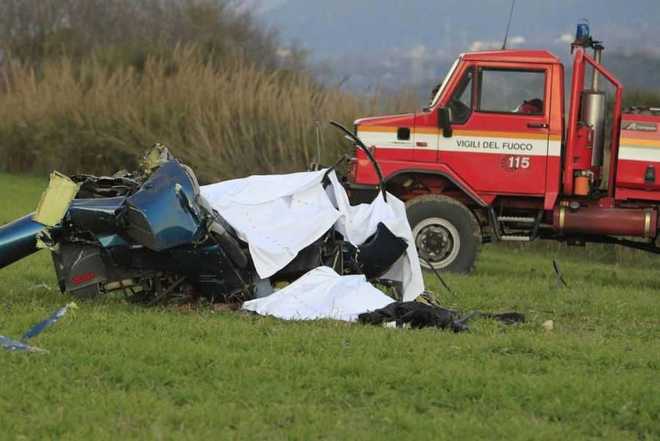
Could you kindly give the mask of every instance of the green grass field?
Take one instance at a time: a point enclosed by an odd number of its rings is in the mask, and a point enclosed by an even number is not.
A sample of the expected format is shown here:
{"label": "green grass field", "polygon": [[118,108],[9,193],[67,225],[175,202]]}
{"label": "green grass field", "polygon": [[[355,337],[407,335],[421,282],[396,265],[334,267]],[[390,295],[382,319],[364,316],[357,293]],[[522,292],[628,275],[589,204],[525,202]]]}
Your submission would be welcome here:
{"label": "green grass field", "polygon": [[[622,264],[582,250],[538,251],[488,246],[481,255],[476,272],[470,277],[446,276],[456,295],[445,294],[431,277],[426,280],[445,305],[466,310],[520,311],[527,315],[527,324],[510,328],[485,320],[474,322],[472,332],[458,335],[438,330],[398,330],[330,322],[294,323],[202,308],[188,313],[172,308],[145,308],[113,300],[79,303],[80,308],[34,340],[34,345],[48,349],[50,354],[0,353],[0,439],[309,439],[557,440],[595,439],[660,440],[660,273],[655,256],[632,257]],[[43,252],[0,271],[0,334],[15,337],[71,299],[58,293],[48,254]],[[7,222],[32,210],[46,180],[0,175],[0,222]],[[552,267],[552,258],[557,254],[570,289],[558,289]],[[541,323],[554,319],[555,330],[546,333]]]}

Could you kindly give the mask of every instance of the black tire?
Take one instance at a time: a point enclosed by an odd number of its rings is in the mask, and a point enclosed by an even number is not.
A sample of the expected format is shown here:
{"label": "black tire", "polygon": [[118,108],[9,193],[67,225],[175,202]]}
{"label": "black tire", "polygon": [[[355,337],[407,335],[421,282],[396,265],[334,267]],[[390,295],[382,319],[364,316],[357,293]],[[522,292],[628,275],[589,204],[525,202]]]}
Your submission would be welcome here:
{"label": "black tire", "polygon": [[473,270],[482,240],[480,226],[472,212],[463,204],[452,198],[440,195],[425,195],[409,201],[406,205],[407,215],[423,268],[430,269],[427,260],[436,270],[460,273],[468,273]]}

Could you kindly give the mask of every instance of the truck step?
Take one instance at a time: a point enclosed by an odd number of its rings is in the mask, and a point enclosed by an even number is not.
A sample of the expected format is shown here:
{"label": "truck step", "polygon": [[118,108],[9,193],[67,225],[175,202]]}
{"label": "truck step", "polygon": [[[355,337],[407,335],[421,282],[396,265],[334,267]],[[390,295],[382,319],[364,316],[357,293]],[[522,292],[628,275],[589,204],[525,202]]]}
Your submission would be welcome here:
{"label": "truck step", "polygon": [[524,223],[528,223],[532,224],[536,222],[536,219],[533,217],[521,217],[505,216],[496,217],[499,222],[505,222]]}
{"label": "truck step", "polygon": [[502,235],[499,240],[506,241],[527,242],[531,241],[531,237],[530,236],[520,235]]}

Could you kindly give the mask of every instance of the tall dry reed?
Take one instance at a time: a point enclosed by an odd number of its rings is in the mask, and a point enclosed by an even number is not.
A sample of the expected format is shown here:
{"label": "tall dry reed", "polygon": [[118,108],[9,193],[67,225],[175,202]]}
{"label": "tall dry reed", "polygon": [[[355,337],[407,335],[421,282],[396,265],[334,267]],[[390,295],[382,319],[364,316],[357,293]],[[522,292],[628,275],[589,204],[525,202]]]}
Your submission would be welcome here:
{"label": "tall dry reed", "polygon": [[409,96],[399,99],[359,98],[340,90],[323,87],[305,73],[286,71],[266,71],[247,62],[236,60],[219,66],[205,60],[194,47],[178,47],[168,59],[149,58],[141,72],[129,67],[110,68],[91,59],[78,64],[66,59],[45,63],[39,71],[16,64],[9,66],[6,93],[0,93],[0,168],[9,171],[45,172],[55,168],[70,173],[86,172],[107,173],[122,167],[132,167],[145,149],[157,141],[168,145],[176,156],[193,167],[204,182],[257,173],[285,172],[304,168],[316,156],[316,122],[322,123],[323,137],[322,160],[330,164],[341,152],[349,150],[349,145],[327,126],[328,121],[334,119],[350,125],[355,117],[376,112],[393,112],[405,107],[414,108],[414,99]]}

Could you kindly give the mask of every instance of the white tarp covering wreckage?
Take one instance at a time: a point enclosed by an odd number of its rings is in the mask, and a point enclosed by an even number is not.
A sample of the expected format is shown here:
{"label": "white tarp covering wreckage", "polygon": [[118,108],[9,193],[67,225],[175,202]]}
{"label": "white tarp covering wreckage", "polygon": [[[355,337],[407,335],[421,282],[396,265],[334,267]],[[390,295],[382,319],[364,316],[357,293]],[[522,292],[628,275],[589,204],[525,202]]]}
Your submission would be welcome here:
{"label": "white tarp covering wreckage", "polygon": [[[422,275],[415,246],[405,212],[405,204],[390,194],[386,202],[380,193],[371,204],[350,205],[347,194],[332,170],[317,171],[282,175],[256,176],[219,183],[202,187],[201,193],[234,229],[240,239],[248,243],[250,254],[259,277],[266,279],[276,274],[294,260],[299,253],[322,238],[332,229],[351,245],[358,247],[377,237],[379,225],[406,242],[405,254],[399,257],[381,277],[403,283],[403,300],[414,300],[424,289]],[[329,184],[323,185],[324,177],[328,179]]]}

